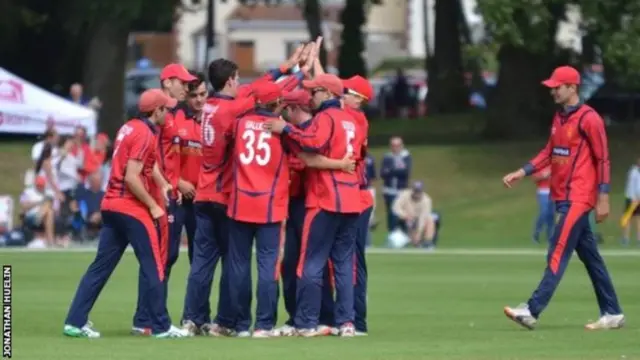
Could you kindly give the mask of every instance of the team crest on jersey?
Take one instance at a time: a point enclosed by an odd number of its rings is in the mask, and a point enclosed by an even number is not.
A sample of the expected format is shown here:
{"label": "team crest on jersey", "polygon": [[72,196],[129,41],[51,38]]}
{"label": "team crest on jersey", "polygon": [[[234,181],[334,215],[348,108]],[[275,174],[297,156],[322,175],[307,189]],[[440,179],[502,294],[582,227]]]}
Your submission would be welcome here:
{"label": "team crest on jersey", "polygon": [[179,144],[180,142],[180,137],[176,136],[174,136],[172,140],[173,144]]}

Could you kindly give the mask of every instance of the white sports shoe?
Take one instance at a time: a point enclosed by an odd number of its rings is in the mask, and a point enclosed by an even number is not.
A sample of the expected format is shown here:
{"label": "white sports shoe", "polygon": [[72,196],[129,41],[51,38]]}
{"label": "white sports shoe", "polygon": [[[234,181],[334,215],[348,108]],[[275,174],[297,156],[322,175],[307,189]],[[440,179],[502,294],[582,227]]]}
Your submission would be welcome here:
{"label": "white sports shoe", "polygon": [[275,330],[279,332],[280,336],[288,337],[290,336],[294,336],[295,334],[295,328],[289,325],[286,325],[286,324],[281,327]]}
{"label": "white sports shoe", "polygon": [[191,336],[189,332],[186,330],[177,327],[173,325],[171,325],[169,329],[165,332],[157,334],[151,335],[155,338],[186,338]]}
{"label": "white sports shoe", "polygon": [[529,309],[528,305],[523,303],[514,308],[508,307],[508,306],[504,308],[504,314],[509,318],[520,325],[530,330],[534,329],[537,322],[537,318],[533,317]]}
{"label": "white sports shoe", "polygon": [[618,329],[624,326],[625,318],[623,314],[613,315],[607,314],[602,315],[597,321],[585,325],[585,329],[590,330],[599,330]]}
{"label": "white sports shoe", "polygon": [[281,336],[279,331],[275,329],[269,330],[265,330],[259,329],[261,330],[254,330],[252,336],[254,338],[268,338],[277,337]]}
{"label": "white sports shoe", "polygon": [[325,336],[336,335],[336,337],[339,333],[339,331],[337,328],[328,326],[326,325],[320,325],[317,327],[317,331],[322,335]]}
{"label": "white sports shoe", "polygon": [[345,323],[340,327],[339,332],[339,336],[342,337],[354,337],[356,333],[354,325],[351,323]]}
{"label": "white sports shoe", "polygon": [[327,336],[326,334],[319,332],[317,328],[312,328],[310,329],[296,329],[296,335],[302,337],[310,337]]}
{"label": "white sports shoe", "polygon": [[252,336],[252,333],[249,331],[239,331],[241,332],[237,332],[235,336],[239,338],[247,338]]}
{"label": "white sports shoe", "polygon": [[182,330],[183,330],[189,333],[189,336],[194,336],[199,335],[200,331],[197,326],[193,321],[189,320],[183,320],[181,326],[182,324]]}
{"label": "white sports shoe", "polygon": [[218,324],[212,324],[208,331],[208,335],[210,336],[219,337],[235,337],[238,335],[235,330],[230,329],[222,326]]}
{"label": "white sports shoe", "polygon": [[81,338],[100,338],[100,333],[93,328],[92,322],[88,321],[86,325],[81,328],[76,327],[71,325],[65,325],[63,329],[63,333],[65,336]]}

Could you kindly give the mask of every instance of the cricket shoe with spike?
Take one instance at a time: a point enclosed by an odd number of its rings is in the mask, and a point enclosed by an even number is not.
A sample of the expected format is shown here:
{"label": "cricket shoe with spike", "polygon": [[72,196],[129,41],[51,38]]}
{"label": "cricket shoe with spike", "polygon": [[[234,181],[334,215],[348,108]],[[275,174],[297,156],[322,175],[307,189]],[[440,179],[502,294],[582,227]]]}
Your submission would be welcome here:
{"label": "cricket shoe with spike", "polygon": [[605,314],[596,321],[585,325],[585,329],[590,330],[600,330],[619,329],[623,327],[625,322],[625,318],[623,314],[613,315],[609,314]]}
{"label": "cricket shoe with spike", "polygon": [[351,323],[346,323],[341,326],[340,327],[339,332],[339,336],[342,337],[354,337],[356,332],[355,329],[354,325]]}
{"label": "cricket shoe with spike", "polygon": [[265,330],[259,329],[253,331],[252,338],[267,338],[280,337],[280,333],[278,330],[274,329],[270,330]]}
{"label": "cricket shoe with spike", "polygon": [[227,328],[218,324],[213,324],[210,328],[208,334],[208,335],[216,337],[236,337],[237,335],[236,331],[232,329]]}
{"label": "cricket shoe with spike", "polygon": [[296,329],[292,326],[286,324],[281,327],[275,330],[277,331],[281,334],[279,335],[285,337],[294,336],[296,331]]}
{"label": "cricket shoe with spike", "polygon": [[201,333],[197,326],[193,321],[189,320],[183,320],[181,324],[182,329],[190,334],[190,336],[195,336],[200,334]]}
{"label": "cricket shoe with spike", "polygon": [[526,328],[532,330],[536,327],[537,320],[531,313],[527,304],[521,304],[516,307],[508,307],[508,306],[504,308],[504,314],[513,321]]}
{"label": "cricket shoe with spike", "polygon": [[133,326],[130,331],[131,335],[138,336],[150,336],[152,335],[152,331],[151,328],[141,327],[137,327]]}

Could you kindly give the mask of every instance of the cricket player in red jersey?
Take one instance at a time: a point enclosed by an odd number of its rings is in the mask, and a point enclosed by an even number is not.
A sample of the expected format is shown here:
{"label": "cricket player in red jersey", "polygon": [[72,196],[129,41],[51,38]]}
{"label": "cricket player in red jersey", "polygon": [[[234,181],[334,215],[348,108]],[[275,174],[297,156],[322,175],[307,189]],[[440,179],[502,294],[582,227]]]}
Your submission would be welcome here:
{"label": "cricket player in red jersey", "polygon": [[[181,234],[173,225],[178,201],[177,185],[180,174],[180,141],[174,119],[176,109],[172,108],[168,112],[164,123],[158,126],[159,131],[157,137],[157,154],[160,171],[172,187],[169,204],[164,204],[163,199],[165,195],[161,193],[160,189],[153,187],[150,191],[165,210],[166,215],[159,220],[163,242],[169,244],[170,251],[179,246]],[[173,63],[164,67],[160,74],[162,90],[166,95],[178,101],[184,101],[186,92],[186,84],[196,79],[180,64]],[[142,305],[148,301],[139,297],[133,320],[132,335],[150,335],[150,318],[147,311]],[[145,281],[140,272],[139,285],[139,290],[145,286],[140,283]],[[170,267],[166,272],[165,283],[169,283]]]}
{"label": "cricket player in red jersey", "polygon": [[[300,336],[321,336],[317,329],[321,302],[322,276],[330,257],[335,269],[336,297],[335,323],[340,329],[340,336],[354,336],[353,273],[353,262],[356,224],[361,207],[358,175],[340,171],[308,169],[307,177],[308,190],[306,201],[307,210],[305,220],[301,249],[301,256],[298,268],[297,306],[294,323]],[[311,91],[317,112],[308,129],[300,129],[287,124],[283,119],[271,120],[267,127],[276,133],[283,133],[290,139],[299,145],[303,151],[320,154],[332,159],[341,159],[348,154],[354,154],[353,142],[355,133],[355,120],[342,109],[340,99],[344,91],[342,81],[334,75],[322,74],[311,80],[303,82],[303,87]]]}
{"label": "cricket player in red jersey", "polygon": [[[284,239],[282,223],[287,217],[288,199],[289,173],[287,154],[279,135],[263,130],[264,121],[280,117],[276,112],[280,104],[282,92],[279,86],[271,81],[253,85],[253,91],[257,104],[256,109],[243,116],[236,121],[233,146],[233,179],[227,213],[229,217],[229,247],[227,260],[230,266],[228,275],[231,284],[251,283],[251,255],[254,237],[256,241],[256,256],[258,267],[256,320],[252,337],[265,338],[279,335],[274,329],[277,313],[280,252]],[[242,298],[247,295],[241,287],[230,286],[230,299],[238,314],[251,309],[242,307],[251,303],[250,299]]]}
{"label": "cricket player in red jersey", "polygon": [[516,307],[505,307],[504,312],[512,320],[529,329],[534,328],[541,313],[546,308],[560,281],[574,251],[584,264],[591,280],[600,310],[600,319],[586,325],[586,329],[591,330],[621,328],[624,323],[624,317],[611,279],[598,249],[589,221],[589,213],[595,208],[597,222],[605,220],[609,213],[610,164],[607,140],[603,120],[593,108],[579,102],[578,90],[580,76],[577,70],[567,65],[556,69],[548,80],[542,83],[551,90],[554,101],[562,107],[554,117],[549,140],[543,150],[522,168],[505,176],[502,181],[509,188],[513,183],[550,165],[551,169],[550,190],[559,216],[548,248],[547,265],[541,282],[527,303]]}
{"label": "cricket player in red jersey", "polygon": [[373,96],[373,89],[369,81],[357,75],[342,81],[346,91],[343,97],[344,108],[356,121],[356,128],[353,146],[360,149],[356,164],[356,172],[359,176],[362,211],[359,216],[357,225],[356,236],[355,286],[354,291],[355,328],[357,336],[366,336],[368,332],[366,317],[367,311],[367,285],[368,279],[365,253],[369,228],[369,223],[374,203],[373,197],[369,189],[365,159],[367,151],[369,126],[367,118],[361,108],[365,102],[371,100]]}
{"label": "cricket player in red jersey", "polygon": [[[278,333],[282,336],[292,336],[295,332],[294,323],[296,303],[296,288],[297,276],[296,271],[300,256],[300,249],[305,213],[305,168],[328,169],[342,170],[352,173],[355,169],[355,161],[349,156],[339,160],[329,159],[321,155],[299,152],[297,154],[289,153],[289,159],[290,173],[288,217],[286,223],[286,238],[281,268],[281,272],[284,302],[289,318],[283,326],[278,329]],[[304,130],[312,124],[312,103],[310,93],[305,90],[297,90],[284,94],[283,101],[289,122]],[[327,268],[325,272],[324,284],[329,286],[323,286],[319,332],[330,336],[334,321],[333,309],[333,289]]]}
{"label": "cricket player in red jersey", "polygon": [[[194,258],[188,280],[183,319],[183,327],[194,334],[199,333],[215,336],[248,336],[251,320],[250,313],[241,314],[238,321],[233,314],[233,305],[229,299],[229,283],[225,265],[220,280],[220,292],[216,319],[213,324],[208,321],[209,316],[206,312],[206,303],[210,295],[214,271],[221,256],[224,265],[228,247],[227,204],[232,182],[231,140],[237,117],[254,108],[255,104],[251,86],[245,86],[241,89],[238,83],[238,68],[236,64],[226,59],[216,59],[209,66],[209,80],[215,92],[208,102],[209,109],[203,118],[202,129],[202,164],[196,190],[195,205],[197,228],[194,240]],[[288,89],[296,86],[304,75],[298,72],[290,75],[278,84],[281,88]],[[277,70],[270,71],[255,82],[271,81],[280,78],[284,72],[289,72],[289,66],[284,66]],[[249,299],[251,295],[251,283],[233,285],[243,288]]]}
{"label": "cricket player in red jersey", "polygon": [[104,286],[115,269],[128,245],[132,246],[139,262],[142,275],[146,280],[143,284],[141,297],[147,302],[142,305],[148,310],[151,321],[152,336],[160,338],[186,337],[189,333],[171,325],[169,316],[167,312],[164,281],[166,255],[160,242],[158,220],[165,214],[163,208],[149,191],[153,181],[164,191],[169,191],[171,187],[161,174],[157,166],[156,147],[157,127],[162,125],[165,119],[167,109],[176,105],[176,101],[165,95],[159,89],[145,91],[141,96],[138,105],[140,111],[145,117],[132,119],[120,128],[115,142],[111,172],[106,193],[101,206],[103,223],[96,257],[83,277],[72,303],[65,323],[64,334],[73,337],[100,337],[100,333],[94,330],[88,319],[88,315]]}

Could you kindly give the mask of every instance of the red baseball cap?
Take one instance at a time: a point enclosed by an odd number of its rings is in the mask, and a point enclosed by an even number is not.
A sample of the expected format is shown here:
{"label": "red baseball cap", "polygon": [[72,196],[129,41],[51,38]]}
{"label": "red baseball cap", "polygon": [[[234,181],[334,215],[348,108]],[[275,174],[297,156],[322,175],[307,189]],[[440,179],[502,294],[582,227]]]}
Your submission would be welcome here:
{"label": "red baseball cap", "polygon": [[168,65],[163,68],[160,74],[160,79],[163,80],[167,79],[176,78],[184,82],[188,82],[196,80],[195,76],[191,75],[183,65],[174,63]]}
{"label": "red baseball cap", "polygon": [[46,186],[47,182],[47,181],[46,177],[40,175],[36,177],[34,182],[36,186],[41,187],[42,187]]}
{"label": "red baseball cap", "polygon": [[336,76],[332,74],[321,74],[310,80],[306,80],[302,81],[302,86],[307,89],[323,88],[337,96],[341,96],[344,92],[344,87],[342,81]]}
{"label": "red baseball cap", "polygon": [[347,89],[348,93],[359,96],[367,100],[371,100],[374,94],[373,89],[369,81],[361,76],[357,75],[342,81],[345,89]]}
{"label": "red baseball cap", "polygon": [[138,107],[141,112],[149,112],[153,111],[159,107],[163,106],[171,108],[175,107],[177,104],[177,100],[172,98],[165,94],[159,89],[150,89],[143,92],[140,97],[138,103]]}
{"label": "red baseball cap", "polygon": [[252,87],[254,97],[256,98],[256,102],[262,104],[266,104],[271,103],[276,101],[282,97],[282,90],[276,83],[269,81],[262,81],[264,82],[254,83]]}
{"label": "red baseball cap", "polygon": [[240,98],[249,97],[253,92],[253,90],[250,84],[244,84],[237,87],[237,96],[235,97]]}
{"label": "red baseball cap", "polygon": [[542,81],[543,85],[549,88],[554,88],[558,87],[562,85],[580,85],[580,75],[578,71],[574,68],[570,66],[562,66],[556,68],[549,79]]}
{"label": "red baseball cap", "polygon": [[284,94],[283,99],[284,103],[288,105],[309,106],[311,102],[311,96],[309,92],[305,90],[298,89]]}

